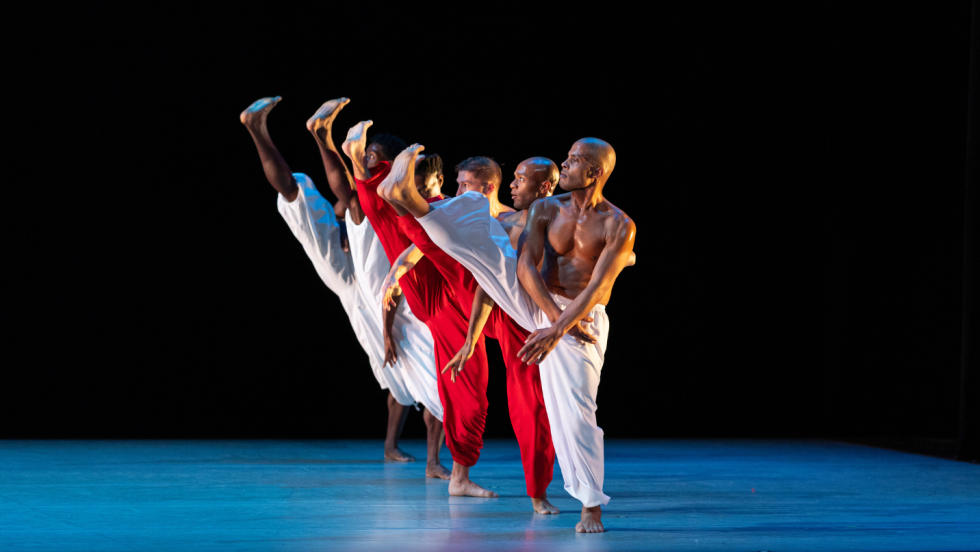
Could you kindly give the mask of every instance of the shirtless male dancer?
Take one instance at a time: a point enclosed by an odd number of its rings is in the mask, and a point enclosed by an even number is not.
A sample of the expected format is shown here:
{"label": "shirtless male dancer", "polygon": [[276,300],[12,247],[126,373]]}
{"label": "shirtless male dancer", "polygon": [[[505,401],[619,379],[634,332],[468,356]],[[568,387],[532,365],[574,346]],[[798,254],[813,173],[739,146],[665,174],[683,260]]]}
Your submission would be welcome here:
{"label": "shirtless male dancer", "polygon": [[[547,415],[543,401],[538,367],[521,361],[518,354],[529,334],[497,307],[480,287],[469,272],[432,242],[412,215],[405,215],[400,221],[415,245],[404,252],[392,266],[387,286],[392,287],[423,256],[431,259],[447,280],[453,282],[455,295],[464,303],[470,303],[469,325],[465,341],[460,349],[441,372],[449,372],[450,382],[455,382],[473,351],[474,345],[481,335],[498,340],[506,369],[508,403],[511,420],[519,446],[525,473],[526,487],[534,511],[541,514],[556,514],[560,511],[547,500],[547,488],[553,478],[554,455]],[[487,157],[472,157],[457,165],[457,195],[471,191],[482,194],[488,199],[490,216],[507,217],[510,227],[521,218],[513,216],[514,210],[500,203],[498,197],[502,176],[499,165]],[[528,170],[528,163],[522,164],[515,179],[523,184],[523,193],[550,195],[552,183],[557,183],[558,168],[549,161],[543,160],[554,168],[554,175],[544,175]],[[537,192],[528,189],[527,177],[536,177],[551,176],[551,183],[537,183]],[[394,203],[396,211],[402,208]]]}
{"label": "shirtless male dancer", "polygon": [[[446,443],[454,459],[449,486],[449,495],[496,498],[497,494],[474,483],[469,476],[470,468],[478,462],[482,445],[488,404],[486,399],[487,365],[483,337],[476,343],[473,361],[466,375],[450,385],[447,377],[440,374],[438,378],[438,392],[443,405]],[[467,333],[467,316],[451,286],[431,261],[426,258],[420,260],[411,273],[399,281],[404,295],[413,312],[431,329],[437,366],[444,366],[461,346]],[[385,159],[371,157],[370,146],[366,147],[366,131],[374,122],[365,120],[350,129],[342,149],[352,162],[358,202],[378,235],[389,261],[393,263],[412,243],[402,223],[414,217],[399,217],[397,212],[377,194],[377,188],[389,173],[392,164]],[[433,200],[442,199],[439,185],[441,176],[427,170],[418,175],[428,182],[420,187]],[[417,188],[412,191],[423,201]]]}
{"label": "shirtless male dancer", "polygon": [[615,152],[608,143],[591,137],[576,141],[562,166],[559,185],[570,193],[536,201],[528,215],[525,241],[519,258],[502,226],[490,214],[488,200],[480,194],[469,193],[431,206],[413,194],[411,179],[414,161],[422,147],[414,144],[396,158],[389,183],[381,193],[413,214],[436,244],[467,267],[495,302],[531,333],[520,355],[527,361],[540,364],[541,382],[556,451],[567,491],[584,504],[576,532],[602,532],[601,506],[610,500],[602,491],[603,473],[602,430],[597,427],[595,415],[598,386],[608,335],[608,318],[604,311],[617,275],[629,264],[635,237],[635,223],[602,196],[602,191],[615,165]]}
{"label": "shirtless male dancer", "polygon": [[[420,402],[426,407],[423,414],[428,434],[427,477],[448,479],[449,471],[438,462],[442,438],[442,407],[438,396],[431,334],[406,306],[393,309],[383,317],[376,305],[383,290],[381,285],[388,268],[386,259],[376,236],[355,200],[351,201],[351,178],[333,143],[331,129],[334,118],[349,100],[343,98],[326,102],[306,124],[317,142],[330,186],[339,199],[336,207],[330,205],[304,173],[292,173],[272,141],[267,128],[267,116],[280,97],[259,99],[239,116],[253,137],[268,181],[279,193],[279,211],[306,252],[322,280],[340,299],[382,389],[389,389],[388,401],[389,415],[385,446],[385,459],[399,461],[415,460],[396,446],[408,412],[407,406]],[[386,357],[399,357],[399,361],[386,370]],[[349,246],[341,241],[344,227],[349,237]],[[372,143],[376,156],[384,148]],[[336,220],[346,212],[346,222]]]}

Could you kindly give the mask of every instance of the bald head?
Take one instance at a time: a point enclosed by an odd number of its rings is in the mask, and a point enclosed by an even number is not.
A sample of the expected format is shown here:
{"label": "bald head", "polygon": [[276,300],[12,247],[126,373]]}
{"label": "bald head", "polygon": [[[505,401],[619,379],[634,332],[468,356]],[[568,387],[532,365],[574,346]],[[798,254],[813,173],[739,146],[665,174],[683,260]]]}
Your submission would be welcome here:
{"label": "bald head", "polygon": [[551,160],[544,157],[532,157],[520,163],[533,173],[538,182],[551,182],[551,190],[549,190],[549,196],[557,183],[559,176],[559,167]]}
{"label": "bald head", "polygon": [[575,142],[569,152],[569,157],[562,165],[560,184],[563,189],[568,190],[580,189],[596,184],[603,186],[615,167],[616,159],[615,151],[609,143],[597,138],[584,138]]}
{"label": "bald head", "polygon": [[586,152],[586,159],[590,161],[594,166],[602,168],[607,178],[615,167],[616,161],[616,155],[612,146],[606,141],[596,138],[590,138],[579,139],[575,144],[583,147],[583,151]]}
{"label": "bald head", "polygon": [[559,170],[556,164],[548,158],[542,157],[532,157],[521,162],[514,171],[514,179],[510,186],[511,194],[515,209],[522,210],[527,209],[536,200],[551,195],[559,179]]}

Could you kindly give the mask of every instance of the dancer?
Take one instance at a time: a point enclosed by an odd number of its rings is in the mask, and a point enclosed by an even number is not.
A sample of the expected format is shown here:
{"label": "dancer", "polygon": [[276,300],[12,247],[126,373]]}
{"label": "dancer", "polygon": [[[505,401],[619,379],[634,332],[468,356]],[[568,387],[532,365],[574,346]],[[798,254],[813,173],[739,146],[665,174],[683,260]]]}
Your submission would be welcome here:
{"label": "dancer", "polygon": [[[487,363],[482,335],[474,345],[474,356],[465,375],[453,382],[440,373],[437,386],[444,410],[444,423],[447,445],[453,457],[453,465],[449,487],[449,495],[497,498],[497,494],[476,484],[469,477],[470,468],[478,462],[482,445],[488,404],[486,399]],[[393,263],[412,243],[400,227],[398,213],[377,194],[377,189],[392,168],[389,160],[399,151],[383,143],[372,152],[366,138],[366,131],[374,122],[365,120],[350,129],[342,150],[351,159],[359,204],[378,235],[389,260]],[[400,280],[401,289],[412,310],[432,331],[437,366],[445,366],[464,342],[468,326],[466,314],[451,287],[429,259],[420,259],[410,274]],[[432,200],[441,199],[441,158],[431,156],[419,164],[421,187]],[[421,199],[418,189],[412,189]]]}
{"label": "dancer", "polygon": [[602,491],[603,473],[602,431],[595,421],[596,398],[608,333],[608,320],[605,311],[616,277],[629,262],[635,237],[635,223],[601,195],[615,164],[615,151],[603,140],[588,138],[576,141],[561,169],[559,185],[570,193],[539,200],[529,210],[524,245],[519,258],[502,226],[490,216],[488,199],[472,192],[431,206],[413,193],[411,178],[414,161],[422,146],[414,145],[397,156],[388,185],[381,193],[416,217],[435,243],[467,267],[498,305],[531,333],[520,355],[527,361],[540,364],[541,381],[555,448],[565,482],[565,489],[584,504],[577,532],[602,532],[601,506],[610,500]]}
{"label": "dancer", "polygon": [[556,164],[548,158],[542,157],[533,157],[521,162],[514,171],[514,179],[510,185],[511,195],[515,210],[503,213],[495,217],[510,238],[512,247],[517,251],[521,250],[520,238],[526,225],[527,211],[531,204],[538,199],[551,196],[559,178],[559,170]]}
{"label": "dancer", "polygon": [[[388,282],[389,287],[423,256],[429,257],[453,288],[455,294],[462,302],[471,304],[468,332],[462,347],[442,371],[449,371],[450,382],[456,381],[473,351],[473,344],[481,335],[498,340],[506,367],[508,402],[512,424],[518,441],[525,473],[526,487],[534,511],[541,514],[556,514],[560,511],[547,500],[547,488],[553,477],[554,455],[547,415],[543,401],[538,366],[530,366],[517,356],[528,334],[493,303],[467,270],[433,243],[414,217],[406,215],[399,219],[402,228],[416,246],[407,250],[392,266]],[[498,164],[487,157],[471,157],[456,166],[458,189],[457,195],[471,191],[484,195],[488,199],[490,216],[505,217],[515,211],[499,203],[498,192],[501,182],[501,172]],[[552,184],[538,182],[536,197],[550,195]],[[543,175],[530,173],[525,162],[519,170],[523,178]],[[402,208],[395,203],[396,210]],[[381,189],[387,189],[383,182]]]}
{"label": "dancer", "polygon": [[[394,309],[385,319],[390,339],[382,339],[382,312],[375,307],[383,292],[382,285],[388,266],[375,234],[356,202],[351,200],[351,179],[332,142],[331,129],[334,118],[349,100],[343,98],[326,102],[306,124],[317,142],[330,185],[340,200],[336,209],[325,199],[304,173],[292,173],[272,141],[267,128],[267,116],[281,97],[259,99],[241,114],[240,119],[253,137],[268,181],[279,193],[278,206],[281,214],[313,263],[322,280],[340,299],[381,388],[389,390],[388,400],[389,416],[385,446],[385,459],[399,461],[414,461],[413,457],[398,449],[397,442],[408,412],[407,406],[422,402],[428,437],[426,477],[448,479],[450,472],[438,461],[442,438],[442,407],[438,397],[431,335],[406,306]],[[399,361],[386,369],[386,352],[389,348]],[[349,252],[342,247],[341,234],[346,227],[349,240]],[[344,227],[338,221],[335,211],[347,212]]]}

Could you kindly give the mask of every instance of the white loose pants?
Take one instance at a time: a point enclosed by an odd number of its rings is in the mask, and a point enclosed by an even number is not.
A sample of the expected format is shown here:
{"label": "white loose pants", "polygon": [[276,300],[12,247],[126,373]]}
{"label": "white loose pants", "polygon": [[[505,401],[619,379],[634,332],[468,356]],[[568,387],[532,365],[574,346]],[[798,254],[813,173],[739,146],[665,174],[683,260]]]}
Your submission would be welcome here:
{"label": "white loose pants", "polygon": [[389,390],[396,401],[403,405],[422,403],[437,419],[442,420],[442,406],[438,393],[432,336],[427,326],[416,318],[405,301],[399,305],[392,329],[399,361],[394,366],[385,368],[382,311],[383,281],[391,267],[379,240],[366,218],[360,225],[353,224],[349,215],[346,220],[350,252],[344,252],[341,243],[341,229],[332,205],[318,191],[309,177],[302,173],[293,173],[300,192],[294,201],[288,203],[280,194],[278,200],[279,212],[306,253],[325,285],[338,296],[361,346],[368,356],[371,368],[381,388]]}
{"label": "white loose pants", "polygon": [[[596,423],[596,399],[609,328],[604,306],[598,305],[588,314],[594,319],[587,329],[598,338],[596,345],[584,344],[566,335],[540,365],[542,388],[556,454],[563,476],[565,490],[588,507],[607,504],[610,498],[602,492],[604,473],[603,433]],[[476,192],[469,192],[460,196],[431,204],[431,212],[418,220],[435,244],[466,267],[499,307],[527,330],[532,331],[550,327],[551,323],[524,290],[517,277],[517,253],[511,245],[509,236],[489,212],[489,203],[486,197]],[[553,294],[556,303],[564,310],[570,303],[569,299]]]}

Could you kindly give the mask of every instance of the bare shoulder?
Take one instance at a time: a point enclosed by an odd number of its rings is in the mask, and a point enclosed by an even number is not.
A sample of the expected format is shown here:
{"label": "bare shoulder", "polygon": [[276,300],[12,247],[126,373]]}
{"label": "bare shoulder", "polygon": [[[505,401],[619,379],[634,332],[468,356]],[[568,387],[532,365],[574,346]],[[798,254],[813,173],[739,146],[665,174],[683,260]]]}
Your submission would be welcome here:
{"label": "bare shoulder", "polygon": [[630,240],[635,232],[636,227],[634,221],[622,210],[607,200],[603,201],[604,206],[603,213],[607,218],[606,225],[608,233],[617,235],[626,234]]}
{"label": "bare shoulder", "polygon": [[503,224],[515,222],[520,219],[521,213],[522,212],[511,209],[508,211],[502,211],[498,214],[496,218],[499,222]]}
{"label": "bare shoulder", "polygon": [[572,194],[570,192],[562,194],[558,194],[537,200],[539,202],[545,202],[549,205],[555,207],[568,206],[571,202]]}
{"label": "bare shoulder", "polygon": [[530,217],[538,218],[543,217],[551,218],[555,213],[559,211],[561,207],[569,202],[571,194],[562,194],[562,195],[546,197],[535,200],[528,209]]}

